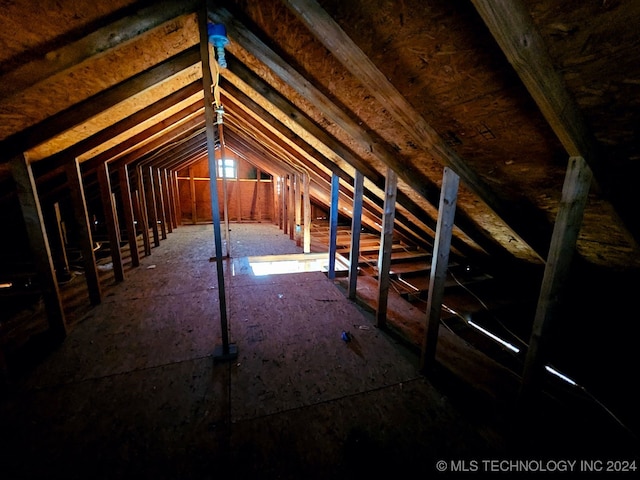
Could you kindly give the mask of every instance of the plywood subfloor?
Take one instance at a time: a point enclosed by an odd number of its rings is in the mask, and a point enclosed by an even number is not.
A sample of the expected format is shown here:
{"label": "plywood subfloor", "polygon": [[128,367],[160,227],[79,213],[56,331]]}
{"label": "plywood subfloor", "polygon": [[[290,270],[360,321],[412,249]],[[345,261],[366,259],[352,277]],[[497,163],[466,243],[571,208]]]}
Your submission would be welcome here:
{"label": "plywood subfloor", "polygon": [[[402,343],[374,327],[370,314],[345,298],[341,287],[319,272],[257,277],[230,268],[245,255],[298,253],[298,247],[272,225],[232,225],[232,258],[224,262],[231,339],[240,349],[237,360],[215,363],[211,354],[221,338],[215,263],[209,261],[213,236],[210,224],[176,228],[121,284],[111,287],[102,304],[92,309],[75,324],[66,341],[19,380],[0,403],[0,457],[4,478],[204,478],[359,478],[376,474],[434,474],[437,459],[499,458],[515,453],[508,437],[507,418],[499,402],[477,402],[473,388],[456,389],[451,381],[429,382],[416,371],[418,357]],[[340,338],[343,331],[351,332],[353,340],[347,344]]]}

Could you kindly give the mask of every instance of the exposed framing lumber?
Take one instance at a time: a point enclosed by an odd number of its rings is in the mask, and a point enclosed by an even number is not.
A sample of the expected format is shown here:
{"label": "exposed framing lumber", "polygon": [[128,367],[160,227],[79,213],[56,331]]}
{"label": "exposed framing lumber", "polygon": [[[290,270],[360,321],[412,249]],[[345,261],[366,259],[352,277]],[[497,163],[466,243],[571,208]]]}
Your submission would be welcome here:
{"label": "exposed framing lumber", "polygon": [[164,23],[184,14],[195,11],[198,0],[166,0],[148,7],[142,8],[134,12],[128,11],[122,11],[123,17],[93,32],[74,42],[39,57],[5,74],[0,77],[0,99],[4,99],[85,61],[93,57],[100,55],[157,27]]}
{"label": "exposed framing lumber", "polygon": [[315,0],[283,0],[289,9],[302,21],[309,30],[334,56],[349,71],[356,77],[385,108],[389,113],[411,136],[416,143],[445,166],[449,166],[461,177],[468,188],[473,192],[500,218],[512,229],[514,237],[529,247],[540,256],[548,247],[548,243],[540,238],[546,238],[539,231],[540,225],[536,225],[536,229],[526,221],[522,213],[515,210],[513,205],[501,200],[495,193],[447,143],[438,134],[395,88],[387,78],[329,15],[321,7]]}
{"label": "exposed framing lumber", "polygon": [[10,163],[11,172],[14,180],[22,214],[24,221],[30,246],[44,301],[50,331],[55,339],[60,340],[65,339],[67,332],[66,321],[52,259],[48,239],[44,225],[42,212],[35,182],[28,159],[25,153],[14,157]]}
{"label": "exposed framing lumber", "polygon": [[97,172],[101,198],[109,240],[110,250],[111,255],[115,281],[120,282],[124,280],[124,272],[120,242],[121,241],[116,209],[113,200],[109,168],[108,164],[105,163]]}
{"label": "exposed framing lumber", "polygon": [[348,290],[348,298],[352,300],[356,299],[357,281],[359,260],[360,244],[361,221],[363,197],[363,187],[364,177],[360,171],[355,171],[352,215],[351,238],[350,248]]}
{"label": "exposed framing lumber", "polygon": [[560,203],[544,273],[524,368],[520,396],[526,400],[541,386],[544,365],[547,360],[547,348],[551,331],[563,294],[573,258],[592,179],[592,172],[583,157],[570,157],[567,169]]}
{"label": "exposed framing lumber", "polygon": [[583,156],[594,171],[599,170],[598,160],[594,153],[594,141],[577,104],[569,93],[561,76],[554,67],[543,40],[521,0],[472,0],[473,4],[491,33],[529,92],[554,132],[570,156]]}
{"label": "exposed framing lumber", "polygon": [[134,213],[128,169],[127,165],[121,165],[118,169],[118,176],[120,187],[122,206],[130,251],[131,259],[131,263],[133,267],[138,267],[140,263],[137,240],[137,234],[135,224]]}
{"label": "exposed framing lumber", "polygon": [[301,230],[302,216],[302,196],[301,183],[302,175],[297,173],[295,176],[295,238],[297,246],[302,246],[302,234]]}
{"label": "exposed framing lumber", "polygon": [[[281,138],[286,142],[288,137],[306,156],[340,175],[342,171],[340,166],[318,153],[317,145],[311,145],[297,137],[304,130],[309,135],[321,137],[317,139],[354,169],[359,169],[372,184],[384,192],[385,178],[368,167],[353,153],[338,141],[332,138],[310,120],[304,114],[231,55],[226,55],[231,73],[226,72],[222,82],[223,90],[228,91],[231,98],[242,99],[243,105],[250,105],[250,109],[262,117],[268,115],[273,126],[283,132]],[[459,212],[457,225],[471,238],[488,253],[498,258],[506,258],[506,251],[485,233],[479,232],[475,222]],[[408,196],[398,189],[397,196],[398,202],[434,233],[436,226],[436,221],[425,214],[423,209]],[[438,187],[425,189],[424,184],[416,181],[420,176],[406,176],[407,170],[403,170],[401,178],[422,195],[427,195],[426,200],[431,202],[434,193],[436,206],[438,199]],[[262,96],[266,105],[260,105],[252,99],[237,86],[239,80]],[[473,258],[479,256],[462,241],[454,238],[456,248]],[[365,195],[370,198],[380,198],[369,189],[365,189]],[[290,129],[294,135],[284,133],[283,128]],[[424,236],[433,238],[433,233],[423,232]],[[341,177],[351,185],[353,179]],[[282,118],[288,118],[287,124],[281,123]],[[427,178],[422,181],[432,183]]]}
{"label": "exposed framing lumber", "polygon": [[102,294],[93,246],[93,242],[87,209],[83,184],[78,161],[75,159],[68,163],[65,168],[72,205],[73,213],[78,229],[79,242],[84,264],[84,274],[87,285],[90,302],[95,305],[101,303]]}
{"label": "exposed framing lumber", "polygon": [[139,210],[139,214],[138,218],[140,222],[140,226],[143,236],[145,256],[151,255],[151,244],[149,232],[150,225],[146,203],[146,192],[142,166],[136,166],[135,168],[137,185],[138,187],[136,193],[137,205]]}
{"label": "exposed framing lumber", "polygon": [[388,299],[388,292],[390,284],[390,277],[389,273],[391,261],[391,254],[392,250],[397,184],[397,174],[390,168],[387,169],[384,206],[378,261],[378,287],[376,317],[376,324],[378,328],[382,328],[386,327]]}
{"label": "exposed framing lumber", "polygon": [[[39,161],[34,164],[34,171],[39,175],[63,166],[72,159],[81,155],[159,114],[184,100],[201,91],[200,82],[194,82],[172,93],[137,112],[94,134],[45,159]],[[152,128],[156,130],[163,130],[179,120],[181,114],[188,115],[195,109],[203,108],[203,103],[199,101],[179,112],[159,122]],[[135,144],[141,141],[135,136],[122,143],[122,147],[130,148],[126,144]],[[152,130],[146,129],[142,139],[152,134]]]}
{"label": "exposed framing lumber", "polygon": [[311,253],[311,210],[310,187],[310,176],[308,172],[303,175],[303,215],[304,227],[303,250],[304,253]]}
{"label": "exposed framing lumber", "polygon": [[157,205],[155,200],[155,196],[152,167],[150,166],[145,167],[140,167],[139,171],[143,182],[145,194],[145,199],[147,218],[149,223],[147,228],[151,228],[152,230],[154,247],[160,247],[160,235],[158,227]]}
{"label": "exposed framing lumber", "polygon": [[338,175],[334,173],[331,180],[331,198],[329,222],[330,232],[329,236],[328,279],[334,279],[335,277],[336,249],[337,231],[339,204],[339,179]]}
{"label": "exposed framing lumber", "polygon": [[59,202],[46,202],[42,205],[45,228],[48,234],[49,245],[51,250],[54,267],[58,281],[63,281],[63,278],[69,278],[69,266],[61,226],[61,219]]}
{"label": "exposed framing lumber", "polygon": [[459,176],[449,168],[445,166],[439,208],[437,233],[432,258],[426,316],[426,326],[420,361],[420,370],[426,373],[432,369],[435,363],[437,343],[445,284],[447,274],[452,233],[454,223],[459,181]]}
{"label": "exposed framing lumber", "polygon": [[159,222],[161,239],[164,240],[167,238],[167,225],[165,208],[164,206],[163,191],[160,179],[160,170],[152,165],[150,167],[150,173],[153,184],[153,188],[156,205],[157,220]]}
{"label": "exposed framing lumber", "polygon": [[66,130],[71,128],[88,120],[92,117],[140,92],[197,63],[199,59],[197,47],[192,47],[141,73],[127,80],[107,89],[52,116],[3,140],[0,144],[0,162],[4,161],[45,141],[58,135]]}

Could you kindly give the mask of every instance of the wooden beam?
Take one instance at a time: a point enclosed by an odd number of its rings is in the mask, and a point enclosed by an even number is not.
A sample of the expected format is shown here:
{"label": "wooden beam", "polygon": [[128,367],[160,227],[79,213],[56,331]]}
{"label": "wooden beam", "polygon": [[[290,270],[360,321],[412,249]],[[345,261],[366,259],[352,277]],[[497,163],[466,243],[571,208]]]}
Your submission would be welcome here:
{"label": "wooden beam", "polygon": [[177,224],[180,226],[182,225],[182,213],[181,206],[179,185],[177,175],[177,170],[172,172],[171,178],[174,194],[176,217]]}
{"label": "wooden beam", "polygon": [[329,224],[330,229],[329,244],[329,254],[328,277],[330,280],[335,278],[336,247],[337,234],[338,214],[339,206],[338,202],[339,194],[339,178],[337,174],[332,174],[331,185],[331,198]]}
{"label": "wooden beam", "polygon": [[136,172],[136,179],[138,188],[136,194],[137,204],[139,209],[139,213],[138,217],[143,237],[145,256],[151,255],[151,245],[149,232],[150,224],[146,202],[146,193],[144,177],[142,167],[136,166],[135,170]]}
{"label": "wooden beam", "polygon": [[152,166],[150,166],[150,172],[153,183],[153,188],[155,195],[157,217],[160,227],[160,231],[161,239],[164,240],[167,238],[167,228],[166,213],[164,203],[164,196],[160,178],[160,173],[159,169]]}
{"label": "wooden beam", "polygon": [[521,389],[521,398],[526,399],[540,387],[545,363],[547,361],[549,338],[557,312],[562,300],[573,257],[592,180],[592,172],[583,157],[571,157],[567,169],[560,203],[544,273],[524,368]]}
{"label": "wooden beam", "polygon": [[498,44],[511,64],[570,156],[583,156],[595,171],[597,159],[594,154],[594,142],[579,107],[568,91],[562,77],[554,67],[546,46],[522,0],[471,0]]}
{"label": "wooden beam", "polygon": [[378,328],[385,328],[387,317],[388,293],[390,282],[390,277],[389,273],[391,261],[391,257],[395,216],[395,210],[397,187],[397,175],[391,168],[387,168],[384,205],[379,253],[378,258],[378,288],[376,318],[376,324]]}
{"label": "wooden beam", "polygon": [[148,166],[140,169],[140,174],[142,175],[146,197],[145,195],[146,210],[149,226],[152,230],[154,244],[154,248],[160,246],[160,235],[158,227],[157,204],[155,198],[155,192],[152,167]]}
{"label": "wooden beam", "polygon": [[36,124],[8,137],[0,142],[0,161],[5,161],[20,152],[28,150],[43,142],[52,138],[73,127],[86,121],[105,110],[165,80],[169,77],[197,63],[199,59],[197,48],[190,48],[157,65],[66,109]]}
{"label": "wooden beam", "polygon": [[51,252],[56,277],[59,282],[70,279],[68,259],[66,253],[66,249],[61,226],[61,219],[59,202],[50,202],[43,205],[43,218]]}
{"label": "wooden beam", "polygon": [[352,300],[356,299],[357,282],[359,258],[362,208],[363,186],[364,177],[360,171],[356,170],[355,174],[354,183],[351,235],[349,276],[348,287],[348,298]]}
{"label": "wooden beam", "polygon": [[302,195],[301,182],[302,174],[296,173],[294,177],[295,183],[294,181],[295,190],[294,194],[295,210],[295,238],[297,246],[302,246],[301,224],[302,218]]}
{"label": "wooden beam", "polygon": [[289,188],[288,189],[288,212],[289,236],[291,240],[295,240],[295,173],[291,173],[288,177]]}
{"label": "wooden beam", "polygon": [[82,178],[78,161],[75,159],[67,164],[65,168],[75,221],[78,227],[78,234],[81,253],[83,258],[84,270],[84,274],[87,285],[90,302],[95,305],[101,303],[102,295],[93,246],[94,247],[88,215]]}
{"label": "wooden beam", "polygon": [[122,11],[123,17],[97,30],[74,42],[66,44],[62,47],[52,51],[44,52],[37,58],[19,67],[0,76],[0,99],[7,98],[95,56],[100,55],[157,27],[170,20],[183,14],[195,11],[197,0],[169,0],[158,2],[151,6],[132,11],[128,9]]}
{"label": "wooden beam", "polygon": [[[354,169],[360,170],[367,179],[383,192],[384,190],[385,178],[367,166],[345,146],[324,132],[286,99],[235,59],[232,55],[227,55],[227,62],[233,73],[225,73],[223,80],[223,90],[228,91],[231,97],[241,100],[244,105],[271,124],[271,128],[279,130],[283,142],[290,138],[291,144],[304,156],[337,174],[346,182],[352,183],[353,177],[346,177],[345,170],[319,153],[318,145],[313,146],[302,141],[300,137],[303,130],[316,137],[320,143],[325,145]],[[502,246],[480,229],[473,220],[462,212],[458,214],[457,226],[462,230],[488,253],[497,258],[507,258],[507,254]],[[436,206],[439,199],[439,188],[427,178],[404,167],[401,173],[403,181],[413,188],[429,202]],[[398,203],[410,212],[432,231],[436,229],[436,220],[429,217],[420,206],[413,201],[410,196],[399,190],[397,194]],[[239,80],[261,95],[269,105],[261,106],[234,84]],[[473,257],[474,252],[469,249],[463,241],[455,239],[456,247]],[[379,198],[366,188],[365,195],[371,198]],[[288,120],[287,125],[281,122],[285,116]],[[376,152],[384,147],[376,145]],[[432,238],[433,233],[422,233]],[[384,162],[389,165],[389,160],[385,157]],[[285,130],[292,129],[288,135]],[[396,154],[389,157],[398,157]]]}
{"label": "wooden beam", "polygon": [[57,340],[65,339],[67,332],[67,326],[56,277],[47,236],[44,225],[41,207],[32,171],[28,159],[25,154],[14,156],[10,163],[10,167],[15,184],[18,198],[27,233],[29,244],[42,293],[51,335]]}
{"label": "wooden beam", "polygon": [[503,201],[441,137],[396,89],[387,78],[315,0],[283,0],[290,9],[347,70],[355,76],[385,108],[388,113],[409,133],[414,141],[433,157],[452,169],[462,178],[468,188],[472,191],[499,217],[513,230],[514,238],[530,246],[539,256],[541,251],[546,251],[548,244],[544,235],[540,235],[540,228],[546,225],[532,225],[527,216],[516,210],[514,204]]}
{"label": "wooden beam", "polygon": [[101,202],[102,202],[106,226],[108,231],[110,250],[111,255],[115,281],[120,282],[124,280],[124,272],[120,242],[121,241],[116,210],[113,201],[109,169],[108,164],[105,163],[97,172],[100,189]]}
{"label": "wooden beam", "polygon": [[459,176],[446,166],[444,170],[438,217],[438,225],[432,258],[427,306],[425,335],[422,347],[420,363],[420,370],[427,373],[434,365],[445,284],[448,268],[451,240],[454,223],[459,181]]}
{"label": "wooden beam", "polygon": [[[176,104],[190,97],[201,90],[200,82],[192,82],[192,83],[166,96],[150,105],[84,139],[53,155],[34,164],[34,170],[38,175],[42,175],[46,172],[62,167],[72,159],[79,156],[146,121],[172,107]],[[203,108],[203,101],[198,101],[180,112],[165,119],[146,130],[141,139],[137,135],[119,144],[121,149],[111,151],[110,159],[119,153],[131,147],[131,143],[135,144],[151,135],[168,127],[183,117]]]}
{"label": "wooden beam", "polygon": [[188,167],[189,183],[190,189],[191,207],[192,223],[195,225],[197,222],[197,206],[196,193],[194,171],[192,166]]}
{"label": "wooden beam", "polygon": [[311,210],[310,187],[310,180],[309,173],[305,173],[303,177],[303,201],[304,205],[303,209],[304,227],[303,252],[306,253],[311,253]]}
{"label": "wooden beam", "polygon": [[137,233],[135,224],[134,213],[129,176],[128,167],[125,165],[121,165],[118,169],[118,176],[120,187],[122,206],[130,251],[132,267],[138,267],[140,263],[137,240]]}
{"label": "wooden beam", "polygon": [[168,202],[167,207],[170,214],[171,223],[170,224],[173,229],[177,228],[177,213],[175,209],[176,202],[175,201],[174,182],[172,181],[173,177],[173,173],[168,169],[163,169],[164,177],[163,181],[164,181],[166,188]]}

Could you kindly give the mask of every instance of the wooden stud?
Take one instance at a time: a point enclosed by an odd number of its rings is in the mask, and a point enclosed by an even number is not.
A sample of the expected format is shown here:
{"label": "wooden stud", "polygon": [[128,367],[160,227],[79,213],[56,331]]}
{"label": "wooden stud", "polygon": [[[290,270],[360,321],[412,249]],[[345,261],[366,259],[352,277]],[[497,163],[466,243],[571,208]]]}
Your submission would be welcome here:
{"label": "wooden stud", "polygon": [[146,175],[143,175],[146,185],[146,204],[149,223],[152,230],[154,243],[154,247],[158,247],[160,244],[160,233],[158,227],[157,204],[155,199],[156,197],[153,178],[153,170],[151,166],[143,169],[144,173],[146,170]]}
{"label": "wooden stud", "polygon": [[131,191],[129,175],[127,166],[123,164],[118,169],[121,198],[125,223],[130,251],[132,267],[138,267],[140,263],[139,256],[137,238],[137,233],[135,224],[134,213]]}
{"label": "wooden stud", "polygon": [[339,202],[339,178],[337,174],[332,174],[331,183],[331,199],[329,225],[330,229],[329,240],[329,254],[328,277],[330,279],[335,279],[335,259],[337,247],[336,245],[337,235],[338,214]]}
{"label": "wooden stud", "polygon": [[124,271],[120,243],[120,235],[116,212],[112,194],[109,167],[106,162],[102,167],[97,170],[101,199],[109,238],[110,250],[111,255],[115,281],[119,282],[124,280]]}
{"label": "wooden stud", "polygon": [[175,202],[172,178],[172,173],[167,169],[163,169],[163,183],[165,187],[166,197],[166,202],[165,207],[169,214],[169,225],[170,227],[169,232],[172,232],[173,229],[177,228],[177,223],[175,207]]}
{"label": "wooden stud", "polygon": [[16,186],[17,194],[28,237],[31,250],[43,297],[50,330],[55,339],[60,340],[65,339],[67,332],[67,327],[64,313],[46,232],[44,226],[41,208],[31,167],[26,154],[14,156],[11,161],[11,170]]}
{"label": "wooden stud", "polygon": [[364,176],[360,171],[356,170],[355,174],[354,183],[353,203],[352,212],[351,242],[350,247],[350,259],[348,289],[348,298],[352,300],[356,299],[357,282],[359,259],[360,243],[361,221],[363,197],[363,190]]}
{"label": "wooden stud", "polygon": [[445,167],[444,171],[438,215],[438,223],[432,258],[426,316],[426,330],[421,352],[420,367],[421,371],[427,372],[434,366],[444,290],[447,273],[452,233],[453,229],[459,183],[459,176],[449,168]]}
{"label": "wooden stud", "polygon": [[579,233],[592,179],[592,172],[583,157],[570,157],[559,206],[544,273],[525,363],[520,394],[522,399],[527,400],[540,386],[546,360],[550,331],[558,310],[566,284]]}
{"label": "wooden stud", "polygon": [[288,214],[289,238],[294,241],[295,235],[295,174],[291,173],[288,177],[288,181],[289,185],[288,190],[288,208],[287,206]]}
{"label": "wooden stud", "polygon": [[384,207],[382,222],[381,239],[378,258],[378,299],[376,313],[376,325],[380,328],[385,328],[387,317],[388,294],[390,283],[389,270],[390,270],[393,235],[395,216],[395,209],[397,190],[397,174],[390,168],[388,168],[386,177]]}
{"label": "wooden stud", "polygon": [[191,202],[192,222],[195,225],[197,222],[197,208],[196,193],[194,172],[193,167],[189,166],[188,170]]}
{"label": "wooden stud", "polygon": [[304,230],[303,253],[311,253],[311,210],[310,187],[310,180],[309,173],[305,173],[303,178],[304,184],[303,188],[304,218]]}
{"label": "wooden stud", "polygon": [[182,211],[181,206],[179,184],[178,180],[177,171],[174,171],[172,175],[172,183],[174,186],[174,192],[176,216],[177,224],[182,226]]}
{"label": "wooden stud", "polygon": [[97,268],[94,250],[94,245],[92,237],[81,174],[78,159],[74,159],[65,166],[66,173],[75,221],[78,227],[78,234],[84,266],[84,274],[87,285],[90,302],[95,305],[101,303],[102,295]]}
{"label": "wooden stud", "polygon": [[137,192],[137,203],[140,213],[138,217],[143,235],[145,254],[147,256],[151,255],[151,244],[149,232],[150,224],[146,202],[147,193],[146,192],[144,177],[142,168],[138,165],[136,169],[138,189]]}
{"label": "wooden stud", "polygon": [[68,259],[66,253],[66,247],[62,230],[60,209],[58,201],[47,205],[43,206],[43,217],[51,251],[56,277],[59,282],[70,279]]}
{"label": "wooden stud", "polygon": [[[401,125],[418,145],[445,166],[452,168],[464,181],[467,187],[486,203],[512,230],[513,235],[539,255],[541,250],[546,248],[546,242],[540,242],[540,230],[533,230],[531,223],[509,203],[501,199],[494,191],[471,167],[426,121],[397,90],[388,79],[342,29],[326,11],[314,0],[282,0],[290,9],[334,56],[348,70],[364,85],[368,87],[371,93],[385,108],[388,113]],[[542,228],[541,224],[536,224],[536,228]]]}
{"label": "wooden stud", "polygon": [[295,238],[297,246],[302,246],[302,233],[301,229],[302,217],[302,188],[301,181],[302,175],[297,173],[295,176]]}
{"label": "wooden stud", "polygon": [[258,167],[257,172],[256,192],[257,214],[257,220],[260,224],[262,220],[262,205],[261,198],[262,200],[261,189],[261,178],[262,174],[260,169]]}
{"label": "wooden stud", "polygon": [[169,185],[167,181],[167,170],[163,168],[159,168],[159,180],[161,187],[162,191],[163,207],[165,213],[165,217],[167,233],[172,233],[174,223],[172,217],[171,201],[170,196]]}
{"label": "wooden stud", "polygon": [[157,217],[157,221],[159,225],[161,239],[164,240],[167,238],[167,229],[166,214],[164,206],[163,192],[160,180],[160,173],[159,169],[150,166],[150,173],[153,184],[153,188],[155,199],[155,205]]}

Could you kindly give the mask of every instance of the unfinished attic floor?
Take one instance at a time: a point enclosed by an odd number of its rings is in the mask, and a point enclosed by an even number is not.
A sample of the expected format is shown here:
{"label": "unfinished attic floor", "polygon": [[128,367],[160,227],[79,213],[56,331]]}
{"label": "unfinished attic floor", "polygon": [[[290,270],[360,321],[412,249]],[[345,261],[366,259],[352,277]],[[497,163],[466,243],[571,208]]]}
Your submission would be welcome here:
{"label": "unfinished attic floor", "polygon": [[[18,382],[2,400],[0,425],[2,478],[152,478],[156,479],[263,478],[320,479],[377,477],[381,474],[437,474],[437,460],[504,458],[509,452],[506,417],[496,404],[476,404],[474,408],[458,408],[474,399],[433,385],[417,372],[417,355],[374,326],[370,315],[348,300],[341,289],[321,272],[255,276],[246,268],[248,255],[297,253],[301,250],[273,225],[232,225],[232,260],[226,260],[225,280],[231,340],[240,350],[237,360],[214,363],[213,350],[221,339],[215,262],[209,262],[214,247],[211,225],[184,226],[175,230],[119,284],[109,288],[106,299],[75,323],[66,341]],[[353,340],[346,344],[340,337],[344,330],[352,332]]]}

